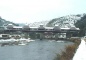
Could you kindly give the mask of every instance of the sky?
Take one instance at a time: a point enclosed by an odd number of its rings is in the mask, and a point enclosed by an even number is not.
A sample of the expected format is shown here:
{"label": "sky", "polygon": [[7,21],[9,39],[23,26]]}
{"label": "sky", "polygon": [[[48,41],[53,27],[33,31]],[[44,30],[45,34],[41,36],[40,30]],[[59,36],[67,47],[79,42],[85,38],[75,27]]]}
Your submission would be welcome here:
{"label": "sky", "polygon": [[0,0],[0,15],[2,18],[15,23],[31,23],[36,22],[49,20],[63,16],[69,15],[72,14],[79,14],[86,13],[86,0]]}

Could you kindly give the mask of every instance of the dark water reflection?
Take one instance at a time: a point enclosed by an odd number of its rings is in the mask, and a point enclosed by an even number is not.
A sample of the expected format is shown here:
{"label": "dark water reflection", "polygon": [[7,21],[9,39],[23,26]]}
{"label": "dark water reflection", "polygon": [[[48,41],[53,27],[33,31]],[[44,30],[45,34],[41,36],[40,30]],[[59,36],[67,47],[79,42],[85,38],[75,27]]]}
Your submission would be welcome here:
{"label": "dark water reflection", "polygon": [[65,45],[69,45],[74,43],[69,42],[65,42],[64,44],[64,42],[60,42],[54,41],[45,40],[39,41],[41,40],[37,40],[33,42],[31,42],[27,45],[23,46],[10,46],[0,47],[0,60],[53,60],[55,58],[56,54],[60,52],[64,49]]}

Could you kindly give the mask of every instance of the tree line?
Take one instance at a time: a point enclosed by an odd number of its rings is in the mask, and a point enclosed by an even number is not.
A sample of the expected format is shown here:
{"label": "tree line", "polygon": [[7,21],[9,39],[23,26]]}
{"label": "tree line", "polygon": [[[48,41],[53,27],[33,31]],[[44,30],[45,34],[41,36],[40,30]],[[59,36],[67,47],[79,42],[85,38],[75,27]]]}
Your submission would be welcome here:
{"label": "tree line", "polygon": [[86,35],[86,14],[82,17],[81,18],[81,19],[75,23],[75,26],[79,28],[80,29],[79,36],[81,37]]}

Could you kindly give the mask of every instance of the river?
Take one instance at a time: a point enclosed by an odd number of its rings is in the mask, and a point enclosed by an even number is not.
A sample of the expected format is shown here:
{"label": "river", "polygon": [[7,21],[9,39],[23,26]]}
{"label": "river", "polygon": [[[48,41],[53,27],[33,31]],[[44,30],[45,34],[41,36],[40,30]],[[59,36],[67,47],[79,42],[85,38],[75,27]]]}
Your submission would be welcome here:
{"label": "river", "polygon": [[71,42],[64,42],[52,40],[36,40],[32,42],[27,43],[29,44],[28,45],[22,46],[18,46],[16,45],[12,46],[8,46],[0,47],[0,60],[53,60],[56,56],[56,54],[60,53],[63,49],[64,51],[65,46],[67,45],[74,44]]}

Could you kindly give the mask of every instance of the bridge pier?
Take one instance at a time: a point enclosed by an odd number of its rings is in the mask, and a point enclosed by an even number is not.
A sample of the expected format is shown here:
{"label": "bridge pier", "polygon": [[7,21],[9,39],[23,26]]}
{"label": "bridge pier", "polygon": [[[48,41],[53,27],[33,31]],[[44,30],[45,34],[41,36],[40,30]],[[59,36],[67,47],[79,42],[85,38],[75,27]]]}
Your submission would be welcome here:
{"label": "bridge pier", "polygon": [[44,33],[40,33],[40,40],[44,39]]}
{"label": "bridge pier", "polygon": [[59,36],[59,33],[55,33],[55,40],[58,40]]}
{"label": "bridge pier", "polygon": [[29,38],[29,33],[24,33],[24,36],[23,37],[27,39]]}

